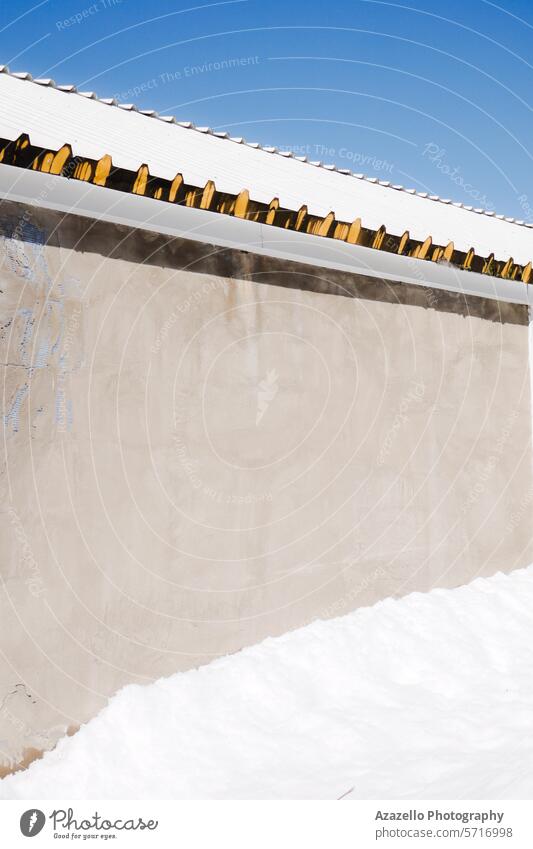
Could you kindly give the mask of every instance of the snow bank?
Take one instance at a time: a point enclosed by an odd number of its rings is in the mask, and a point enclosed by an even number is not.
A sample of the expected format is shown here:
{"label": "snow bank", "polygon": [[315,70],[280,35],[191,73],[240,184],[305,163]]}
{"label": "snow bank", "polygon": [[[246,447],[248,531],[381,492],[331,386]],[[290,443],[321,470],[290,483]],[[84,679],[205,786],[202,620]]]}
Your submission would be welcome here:
{"label": "snow bank", "polygon": [[350,798],[531,798],[533,789],[533,571],[532,567],[505,576],[499,575],[450,591],[440,590],[384,602],[333,621],[320,622],[197,669],[144,686],[130,685],[117,694],[97,717],[28,769],[0,782],[0,798],[184,798],[282,798],[335,799],[353,788]]}

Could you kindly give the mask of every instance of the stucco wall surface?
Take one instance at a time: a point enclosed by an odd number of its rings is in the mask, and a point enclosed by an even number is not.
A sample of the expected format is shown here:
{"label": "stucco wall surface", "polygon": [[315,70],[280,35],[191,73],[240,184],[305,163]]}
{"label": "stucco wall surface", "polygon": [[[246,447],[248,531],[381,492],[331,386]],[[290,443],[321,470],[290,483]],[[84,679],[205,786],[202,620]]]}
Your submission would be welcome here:
{"label": "stucco wall surface", "polygon": [[0,530],[0,762],[7,771],[91,717],[123,683],[143,683],[323,617],[337,616],[387,597],[465,583],[476,576],[522,567],[533,561],[529,516],[533,500],[527,308],[306,268],[143,233],[4,203],[0,211],[0,312],[3,434]]}

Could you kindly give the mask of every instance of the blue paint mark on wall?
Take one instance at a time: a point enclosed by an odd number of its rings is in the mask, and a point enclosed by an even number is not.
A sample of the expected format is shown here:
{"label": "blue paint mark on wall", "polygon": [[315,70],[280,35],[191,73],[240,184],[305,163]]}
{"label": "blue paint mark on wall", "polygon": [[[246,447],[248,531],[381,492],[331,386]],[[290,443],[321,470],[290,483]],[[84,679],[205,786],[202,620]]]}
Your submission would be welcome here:
{"label": "blue paint mark on wall", "polygon": [[[0,254],[3,268],[25,281],[34,293],[32,306],[24,306],[11,315],[6,316],[5,330],[15,321],[17,325],[15,337],[18,348],[13,365],[20,365],[25,369],[28,382],[17,388],[8,412],[3,416],[6,428],[14,433],[18,433],[22,405],[29,391],[29,386],[36,370],[41,370],[53,365],[58,367],[55,403],[55,422],[61,430],[71,430],[73,421],[72,400],[67,397],[69,373],[82,366],[83,358],[81,351],[76,352],[75,362],[69,365],[72,344],[78,332],[79,320],[75,315],[70,317],[68,328],[65,319],[65,298],[79,299],[83,294],[79,279],[66,275],[63,280],[54,281],[48,268],[46,252],[47,234],[31,221],[31,211],[27,210],[22,216],[0,216]],[[55,282],[60,299],[49,297]]]}
{"label": "blue paint mark on wall", "polygon": [[22,308],[17,311],[17,314],[22,317],[24,321],[22,331],[20,335],[20,340],[19,345],[22,362],[25,367],[30,367],[30,361],[31,357],[30,348],[33,336],[35,320],[32,309],[28,308]]}
{"label": "blue paint mark on wall", "polygon": [[19,432],[20,416],[20,409],[23,401],[28,393],[28,386],[27,382],[24,386],[17,389],[9,411],[4,416],[4,425],[7,430],[11,426],[13,434]]}
{"label": "blue paint mark on wall", "polygon": [[7,266],[13,273],[26,279],[33,283],[44,283],[46,292],[50,290],[53,282],[46,263],[45,248],[46,239],[44,231],[31,222],[25,215],[18,219],[10,218],[0,218],[0,234],[3,238],[3,245]]}

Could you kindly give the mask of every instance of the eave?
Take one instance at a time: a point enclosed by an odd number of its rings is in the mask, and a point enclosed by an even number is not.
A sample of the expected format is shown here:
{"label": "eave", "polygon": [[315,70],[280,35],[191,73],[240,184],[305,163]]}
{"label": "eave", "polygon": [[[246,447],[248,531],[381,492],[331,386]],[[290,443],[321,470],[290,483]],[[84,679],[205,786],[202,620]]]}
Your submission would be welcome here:
{"label": "eave", "polygon": [[529,305],[533,303],[532,287],[521,282],[462,270],[437,262],[430,262],[339,240],[267,225],[262,223],[195,207],[165,202],[149,197],[102,187],[85,181],[62,179],[48,173],[3,165],[0,169],[0,197],[26,205],[48,209],[206,243],[210,245],[230,248],[374,278],[407,283],[512,303]]}

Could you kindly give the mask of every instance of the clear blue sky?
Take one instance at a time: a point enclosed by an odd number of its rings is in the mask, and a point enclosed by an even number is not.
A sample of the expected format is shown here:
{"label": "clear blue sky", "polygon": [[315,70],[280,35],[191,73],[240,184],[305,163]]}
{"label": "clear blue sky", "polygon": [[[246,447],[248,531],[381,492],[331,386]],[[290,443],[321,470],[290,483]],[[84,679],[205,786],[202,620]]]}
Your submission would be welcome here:
{"label": "clear blue sky", "polygon": [[363,173],[533,221],[533,49],[533,2],[529,0],[470,0],[383,2],[376,0],[338,0],[334,2],[241,0],[208,4],[202,0],[49,0],[39,3],[19,0],[2,3],[0,14],[1,61],[15,70],[28,70],[35,76],[44,76],[129,102],[260,142],[294,150]]}

